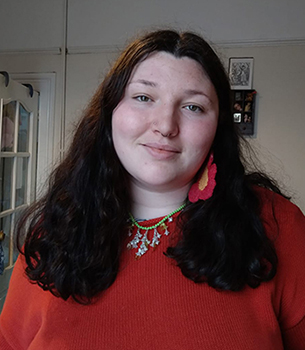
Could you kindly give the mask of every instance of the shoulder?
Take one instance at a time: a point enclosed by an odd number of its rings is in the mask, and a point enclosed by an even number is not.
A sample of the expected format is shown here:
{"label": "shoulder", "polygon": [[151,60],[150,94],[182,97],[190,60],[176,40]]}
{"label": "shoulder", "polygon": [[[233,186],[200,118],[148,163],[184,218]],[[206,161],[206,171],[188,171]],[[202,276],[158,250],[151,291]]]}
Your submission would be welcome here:
{"label": "shoulder", "polygon": [[[293,276],[302,276],[305,269],[305,217],[299,208],[284,197],[269,190],[263,189],[256,189],[261,205],[261,217],[267,236],[274,244],[278,258],[278,275],[287,278]],[[304,286],[304,297],[305,295],[305,279],[302,278]]]}
{"label": "shoulder", "polygon": [[47,312],[50,299],[53,297],[51,293],[45,292],[36,284],[31,283],[26,276],[25,271],[25,264],[23,256],[20,255],[17,260],[12,275],[4,307],[0,317],[0,326],[2,335],[10,344],[14,344],[15,348],[24,348],[25,344],[29,344],[41,326],[42,321],[44,317],[43,314]]}
{"label": "shoulder", "polygon": [[280,195],[265,189],[256,189],[261,203],[261,215],[267,236],[272,240],[278,257],[278,269],[274,281],[275,288],[274,293],[274,300],[275,306],[279,311],[279,319],[283,334],[284,341],[288,344],[293,338],[300,337],[305,341],[305,280],[304,276],[305,266],[305,218],[301,210],[295,205]]}
{"label": "shoulder", "polygon": [[[268,189],[257,186],[255,186],[254,189],[257,195],[260,200],[262,209],[267,210],[268,208],[273,210],[274,209],[278,209],[280,210],[285,209],[289,211],[302,213],[300,209],[288,199],[283,196]],[[272,206],[272,208],[269,207]]]}
{"label": "shoulder", "polygon": [[301,237],[304,236],[305,222],[305,218],[301,210],[294,204],[287,199],[280,195],[267,189],[263,188],[256,187],[255,190],[260,202],[260,214],[264,224],[271,228],[281,231],[283,229],[291,235],[293,235],[293,232],[297,232],[301,231]]}
{"label": "shoulder", "polygon": [[267,236],[273,241],[280,259],[282,254],[286,256],[295,255],[294,259],[298,258],[305,261],[305,217],[300,209],[294,204],[284,197],[269,190],[258,188],[260,189],[256,189],[260,202],[261,211],[260,215],[266,231]]}

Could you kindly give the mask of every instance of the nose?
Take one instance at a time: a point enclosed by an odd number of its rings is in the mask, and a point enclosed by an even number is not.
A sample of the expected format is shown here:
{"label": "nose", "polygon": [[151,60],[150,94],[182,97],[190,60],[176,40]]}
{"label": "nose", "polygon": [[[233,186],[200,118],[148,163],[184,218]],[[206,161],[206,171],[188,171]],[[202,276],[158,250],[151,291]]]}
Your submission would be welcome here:
{"label": "nose", "polygon": [[155,115],[153,119],[153,131],[156,133],[160,134],[164,137],[175,137],[179,132],[179,113],[174,106],[165,106],[163,105],[157,110]]}

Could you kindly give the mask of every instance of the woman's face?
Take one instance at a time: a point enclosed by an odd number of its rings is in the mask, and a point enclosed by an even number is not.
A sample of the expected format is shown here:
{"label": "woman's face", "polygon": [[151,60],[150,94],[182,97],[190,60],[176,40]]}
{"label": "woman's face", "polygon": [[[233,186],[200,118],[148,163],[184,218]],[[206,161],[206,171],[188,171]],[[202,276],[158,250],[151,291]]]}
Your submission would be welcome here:
{"label": "woman's face", "polygon": [[218,120],[218,99],[213,85],[201,67],[196,61],[186,57],[176,58],[171,54],[163,52],[156,52],[140,63],[135,68],[126,87],[123,97],[113,112],[112,121],[112,133],[115,150],[122,164],[130,175],[133,184],[152,191],[161,191],[175,190],[190,184],[193,178],[203,163],[211,147],[216,131]]}

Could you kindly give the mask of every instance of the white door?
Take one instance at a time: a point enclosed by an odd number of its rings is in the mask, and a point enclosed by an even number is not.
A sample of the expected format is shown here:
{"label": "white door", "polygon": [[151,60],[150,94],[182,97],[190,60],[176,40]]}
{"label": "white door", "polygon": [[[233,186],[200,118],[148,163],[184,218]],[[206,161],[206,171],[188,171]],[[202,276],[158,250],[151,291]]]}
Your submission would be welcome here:
{"label": "white door", "polygon": [[11,79],[6,87],[6,80],[3,75],[0,75],[0,142],[1,146],[0,159],[0,267],[0,312],[2,308],[13,266],[16,260],[18,253],[15,242],[14,225],[20,214],[35,198],[37,134],[39,93],[35,92],[30,96],[31,90],[23,85],[12,80]]}

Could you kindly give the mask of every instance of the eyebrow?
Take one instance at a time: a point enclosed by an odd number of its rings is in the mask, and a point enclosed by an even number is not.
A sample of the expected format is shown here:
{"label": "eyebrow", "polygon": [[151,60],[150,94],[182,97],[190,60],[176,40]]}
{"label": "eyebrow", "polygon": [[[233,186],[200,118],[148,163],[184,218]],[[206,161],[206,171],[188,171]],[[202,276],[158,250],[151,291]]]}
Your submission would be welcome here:
{"label": "eyebrow", "polygon": [[211,104],[212,100],[207,94],[202,91],[198,90],[188,89],[183,91],[185,92],[185,93],[189,95],[199,95],[203,96],[208,99]]}
{"label": "eyebrow", "polygon": [[158,84],[152,81],[147,80],[143,79],[137,79],[139,80],[131,81],[130,84],[137,83],[139,83],[144,85],[147,86],[156,87]]}

